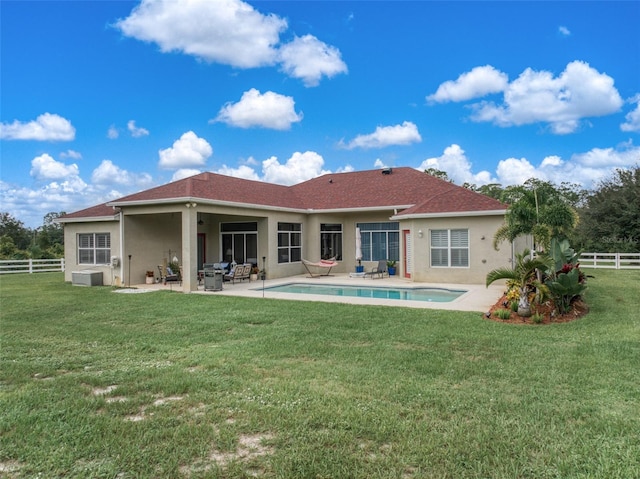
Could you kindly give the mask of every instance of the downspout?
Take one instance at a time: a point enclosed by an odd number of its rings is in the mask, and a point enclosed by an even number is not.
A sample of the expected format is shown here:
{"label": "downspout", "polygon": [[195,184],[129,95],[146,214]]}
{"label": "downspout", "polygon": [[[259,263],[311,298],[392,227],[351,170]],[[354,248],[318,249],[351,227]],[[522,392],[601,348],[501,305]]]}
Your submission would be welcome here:
{"label": "downspout", "polygon": [[121,282],[120,286],[124,285],[124,218],[122,210],[118,213],[119,217],[119,222],[120,244],[120,252],[119,256],[120,260],[119,262],[120,282]]}

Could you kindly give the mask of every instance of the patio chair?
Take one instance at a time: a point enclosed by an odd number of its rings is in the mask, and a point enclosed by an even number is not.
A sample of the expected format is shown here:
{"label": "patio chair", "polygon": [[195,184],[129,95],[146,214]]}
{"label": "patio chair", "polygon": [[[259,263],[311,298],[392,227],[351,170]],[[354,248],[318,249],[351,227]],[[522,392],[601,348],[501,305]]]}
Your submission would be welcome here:
{"label": "patio chair", "polygon": [[378,278],[383,278],[385,273],[387,273],[388,275],[386,260],[379,260],[378,265],[374,267],[371,271],[365,272],[365,277],[370,277],[373,279],[377,277]]}
{"label": "patio chair", "polygon": [[233,285],[237,279],[239,281],[246,279],[250,279],[250,275],[252,266],[250,263],[245,263],[243,264],[239,264],[232,268],[230,272],[224,275],[224,280],[231,281]]}
{"label": "patio chair", "polygon": [[[302,262],[310,277],[330,276],[330,270],[339,263],[333,258],[326,260],[321,260],[318,262],[313,262],[303,259],[302,258]],[[310,267],[318,268],[321,270],[327,270],[326,272],[318,273],[320,272],[313,273]]]}
{"label": "patio chair", "polygon": [[158,265],[158,269],[160,274],[161,281],[164,285],[168,282],[176,282],[181,284],[182,280],[182,266],[177,272],[173,272],[170,267],[167,266],[165,271],[162,265]]}

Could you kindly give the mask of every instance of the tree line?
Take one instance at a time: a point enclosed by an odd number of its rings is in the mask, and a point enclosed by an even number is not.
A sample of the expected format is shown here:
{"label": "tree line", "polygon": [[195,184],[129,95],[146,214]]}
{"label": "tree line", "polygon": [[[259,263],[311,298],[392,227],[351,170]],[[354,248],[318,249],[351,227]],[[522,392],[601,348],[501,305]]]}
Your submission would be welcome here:
{"label": "tree line", "polygon": [[56,219],[65,214],[65,212],[50,212],[44,216],[42,226],[35,228],[25,227],[23,222],[3,211],[0,215],[0,259],[47,259],[62,258],[64,254],[64,235],[63,226],[55,222]]}

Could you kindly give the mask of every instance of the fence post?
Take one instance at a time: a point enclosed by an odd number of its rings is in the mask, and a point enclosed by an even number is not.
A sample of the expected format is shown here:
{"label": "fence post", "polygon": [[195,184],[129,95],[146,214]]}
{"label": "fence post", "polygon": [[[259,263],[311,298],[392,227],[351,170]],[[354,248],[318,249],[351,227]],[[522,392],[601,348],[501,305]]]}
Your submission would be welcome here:
{"label": "fence post", "polygon": [[33,260],[31,259],[27,260],[30,262],[28,262],[29,268],[29,274],[33,273]]}
{"label": "fence post", "polygon": [[65,259],[63,258],[60,259],[61,265],[61,271],[64,272],[65,272]]}

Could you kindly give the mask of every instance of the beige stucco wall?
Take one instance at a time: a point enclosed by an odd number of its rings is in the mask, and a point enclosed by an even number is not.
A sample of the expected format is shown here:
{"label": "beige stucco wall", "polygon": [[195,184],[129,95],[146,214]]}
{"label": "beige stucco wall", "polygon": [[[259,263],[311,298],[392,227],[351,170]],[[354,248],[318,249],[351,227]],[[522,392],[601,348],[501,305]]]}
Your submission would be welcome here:
{"label": "beige stucco wall", "polygon": [[65,277],[65,281],[72,282],[72,273],[76,271],[86,270],[99,271],[103,273],[103,285],[119,284],[122,280],[122,275],[120,267],[113,268],[109,265],[99,265],[79,264],[77,252],[78,234],[83,233],[110,233],[111,247],[111,256],[119,256],[120,246],[119,221],[98,221],[86,223],[68,223],[64,224]]}
{"label": "beige stucco wall", "polygon": [[[484,283],[488,272],[499,267],[510,267],[511,245],[507,243],[503,243],[497,252],[493,247],[493,236],[504,220],[502,216],[473,216],[471,217],[418,219],[401,224],[401,230],[409,228],[412,232],[413,249],[412,280],[419,282],[432,282],[472,284]],[[434,229],[457,229],[464,228],[469,230],[469,267],[460,268],[431,267],[430,244],[430,231]],[[418,234],[421,229],[422,237]]]}
{"label": "beige stucco wall", "polygon": [[[223,260],[220,242],[220,223],[256,221],[258,228],[258,267],[263,268],[262,257],[266,258],[267,278],[280,278],[306,273],[303,263],[278,263],[277,234],[278,222],[302,223],[302,258],[312,261],[320,260],[320,224],[325,223],[342,224],[342,259],[332,272],[345,273],[355,271],[355,236],[357,223],[390,221],[393,211],[330,213],[279,211],[204,204],[189,205],[182,203],[127,207],[122,210],[122,230],[125,248],[120,250],[120,221],[77,223],[66,223],[65,228],[65,255],[67,262],[66,280],[71,281],[71,273],[80,269],[98,269],[104,272],[103,284],[141,284],[145,282],[146,271],[152,270],[158,278],[158,266],[176,256],[183,267],[183,272],[187,277],[182,289],[186,291],[197,289],[197,235],[205,235],[205,262],[211,263]],[[410,280],[418,282],[484,283],[487,272],[498,267],[511,266],[512,246],[505,242],[497,252],[492,246],[493,236],[504,219],[501,215],[445,218],[423,218],[400,221],[400,260],[398,264],[398,276],[406,277],[403,231],[410,230],[413,244]],[[434,268],[430,266],[430,229],[469,228],[470,254],[469,268]],[[121,267],[113,269],[109,266],[94,266],[90,268],[76,264],[77,235],[81,232],[111,232],[112,255],[121,257]],[[365,262],[365,270],[371,270],[378,262]]]}

